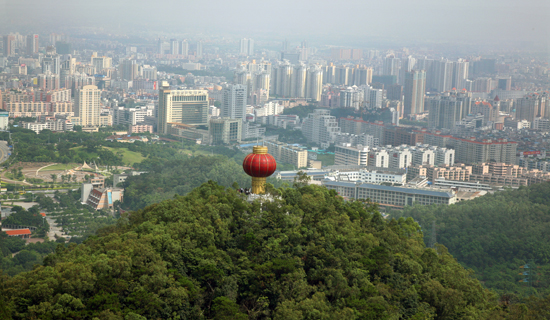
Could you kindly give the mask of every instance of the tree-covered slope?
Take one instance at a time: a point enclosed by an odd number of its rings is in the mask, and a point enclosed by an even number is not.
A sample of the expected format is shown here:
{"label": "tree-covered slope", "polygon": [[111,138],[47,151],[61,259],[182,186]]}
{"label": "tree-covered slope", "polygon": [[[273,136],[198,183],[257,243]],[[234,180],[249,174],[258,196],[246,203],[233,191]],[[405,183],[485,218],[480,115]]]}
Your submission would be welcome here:
{"label": "tree-covered slope", "polygon": [[[509,293],[524,295],[537,294],[541,296],[550,294],[550,223],[550,182],[508,191],[501,192],[449,206],[423,206],[408,207],[401,212],[394,212],[393,217],[412,217],[422,226],[427,243],[433,240],[432,229],[435,229],[437,242],[443,244],[455,258],[466,266],[475,270],[477,275],[489,288],[496,289],[500,294]],[[535,269],[532,284],[518,281],[531,277],[519,276],[525,263],[534,263]]]}
{"label": "tree-covered slope", "polygon": [[346,202],[334,192],[318,186],[307,186],[296,189],[280,189],[281,199],[271,202],[248,203],[236,192],[209,181],[185,196],[165,201],[132,213],[115,227],[109,227],[80,245],[60,246],[54,254],[45,258],[44,265],[11,278],[0,279],[0,319],[301,319],[482,319],[509,314],[492,300],[492,295],[450,256],[444,247],[426,248],[417,224],[411,219],[385,221],[372,205],[359,202]]}
{"label": "tree-covered slope", "polygon": [[[152,160],[148,159],[138,166],[147,173],[137,176],[129,177],[124,184],[125,189],[124,200],[124,207],[133,210],[141,209],[149,205],[172,198],[176,195],[185,195],[207,181],[211,180],[225,187],[230,187],[236,183],[242,187],[250,187],[250,177],[245,174],[241,165],[234,160],[223,156],[198,156],[182,159],[168,160],[156,159]],[[269,177],[270,182],[277,185],[281,182]]]}

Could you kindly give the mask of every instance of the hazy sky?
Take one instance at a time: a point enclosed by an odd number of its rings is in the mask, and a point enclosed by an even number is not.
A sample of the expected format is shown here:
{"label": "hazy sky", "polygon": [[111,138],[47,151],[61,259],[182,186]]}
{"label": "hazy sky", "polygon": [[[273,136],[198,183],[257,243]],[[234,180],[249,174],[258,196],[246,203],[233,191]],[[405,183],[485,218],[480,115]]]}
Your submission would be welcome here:
{"label": "hazy sky", "polygon": [[458,1],[436,0],[366,0],[333,1],[321,0],[280,0],[276,1],[246,0],[211,0],[207,1],[183,0],[0,0],[0,21],[2,32],[22,30],[27,33],[35,28],[37,33],[44,29],[83,27],[103,27],[126,32],[149,30],[153,32],[163,31],[181,33],[206,32],[240,36],[270,36],[277,38],[339,37],[348,38],[355,36],[426,41],[448,39],[471,39],[475,41],[491,40],[512,41],[547,41],[550,37],[550,0],[466,0]]}

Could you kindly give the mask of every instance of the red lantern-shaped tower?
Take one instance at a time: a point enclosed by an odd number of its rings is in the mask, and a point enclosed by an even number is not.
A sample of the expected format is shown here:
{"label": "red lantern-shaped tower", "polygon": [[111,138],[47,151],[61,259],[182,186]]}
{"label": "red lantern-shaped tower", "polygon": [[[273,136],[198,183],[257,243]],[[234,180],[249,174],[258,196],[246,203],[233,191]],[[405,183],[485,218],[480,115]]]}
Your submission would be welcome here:
{"label": "red lantern-shaped tower", "polygon": [[257,194],[261,194],[265,193],[265,189],[266,177],[272,175],[276,169],[276,162],[273,156],[268,153],[268,148],[264,146],[255,146],[252,153],[246,156],[243,162],[243,169],[248,175],[252,177],[252,193]]}

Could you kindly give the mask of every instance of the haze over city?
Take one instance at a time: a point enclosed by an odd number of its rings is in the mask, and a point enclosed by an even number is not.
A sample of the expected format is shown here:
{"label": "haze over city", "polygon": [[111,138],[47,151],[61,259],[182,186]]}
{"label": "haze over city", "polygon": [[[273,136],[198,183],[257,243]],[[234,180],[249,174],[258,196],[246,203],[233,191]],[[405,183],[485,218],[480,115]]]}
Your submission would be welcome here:
{"label": "haze over city", "polygon": [[433,0],[411,1],[390,0],[386,1],[348,1],[340,3],[332,1],[288,1],[255,1],[247,0],[225,1],[163,1],[123,0],[114,1],[104,0],[91,1],[75,0],[43,1],[33,0],[1,0],[0,13],[2,31],[31,30],[36,27],[53,32],[63,29],[98,31],[102,30],[107,33],[145,34],[163,32],[168,33],[195,34],[208,33],[229,36],[255,36],[263,39],[272,38],[309,39],[320,43],[324,40],[339,45],[364,41],[361,37],[376,41],[403,41],[407,45],[418,43],[465,41],[480,43],[487,42],[531,43],[541,41],[546,42],[550,34],[547,22],[550,12],[549,1],[531,0],[520,1],[514,0],[498,1],[494,0],[438,1]]}

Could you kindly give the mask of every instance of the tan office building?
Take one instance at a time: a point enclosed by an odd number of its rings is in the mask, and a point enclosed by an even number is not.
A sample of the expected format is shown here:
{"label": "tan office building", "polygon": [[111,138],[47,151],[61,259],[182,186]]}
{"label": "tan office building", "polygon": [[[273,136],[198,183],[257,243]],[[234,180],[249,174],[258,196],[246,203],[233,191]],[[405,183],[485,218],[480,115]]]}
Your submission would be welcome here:
{"label": "tan office building", "polygon": [[178,123],[194,125],[206,125],[208,122],[208,90],[171,90],[167,82],[162,82],[159,92],[158,126],[157,131],[163,134],[168,134],[168,123]]}
{"label": "tan office building", "polygon": [[268,147],[268,153],[272,155],[278,162],[284,163],[288,163],[293,165],[297,168],[302,168],[307,167],[308,155],[307,150],[297,147],[293,146],[277,141],[267,141],[263,143]]}

